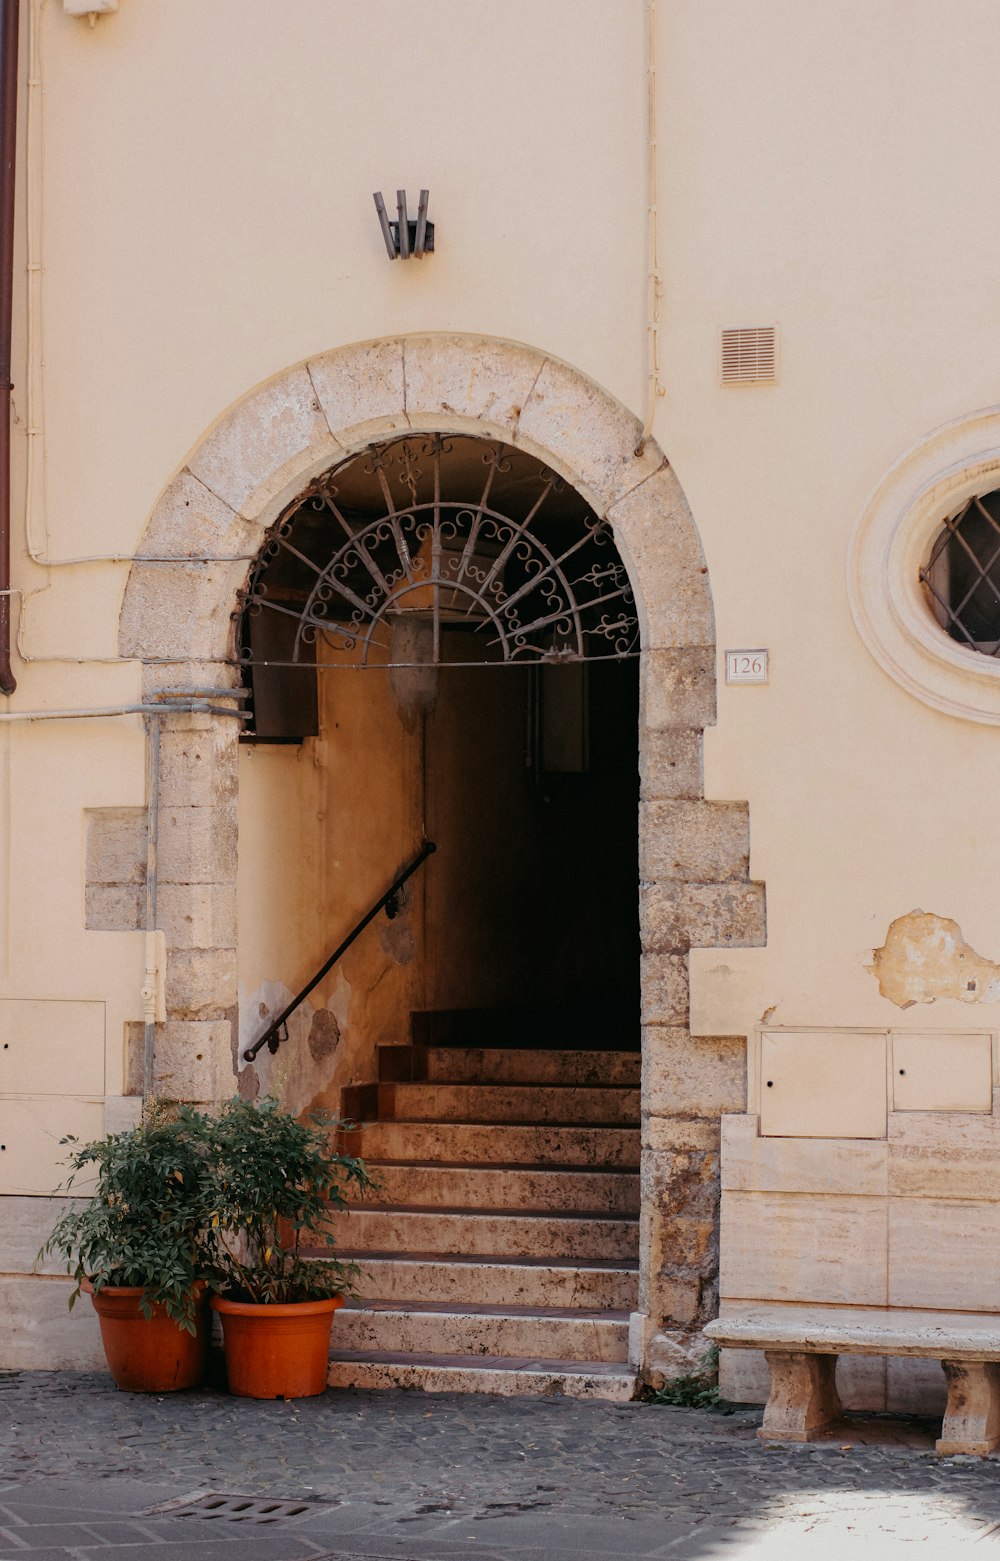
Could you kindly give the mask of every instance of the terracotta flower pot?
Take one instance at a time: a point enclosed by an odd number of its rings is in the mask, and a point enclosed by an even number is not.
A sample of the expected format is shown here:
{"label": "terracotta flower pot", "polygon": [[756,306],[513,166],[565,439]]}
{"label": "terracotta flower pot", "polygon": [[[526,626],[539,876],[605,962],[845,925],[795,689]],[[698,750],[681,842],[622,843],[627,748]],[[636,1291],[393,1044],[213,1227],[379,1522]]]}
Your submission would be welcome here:
{"label": "terracotta flower pot", "polygon": [[189,1388],[198,1384],[204,1375],[208,1335],[203,1294],[199,1299],[195,1320],[196,1331],[193,1336],[169,1318],[161,1305],[154,1306],[151,1319],[146,1320],[140,1309],[142,1287],[105,1287],[97,1294],[86,1280],[82,1288],[89,1293],[99,1318],[102,1340],[110,1371],[117,1387],[123,1391],[159,1393]]}
{"label": "terracotta flower pot", "polygon": [[264,1399],[316,1396],[324,1391],[327,1384],[329,1345],[333,1312],[344,1304],[342,1297],[285,1304],[252,1304],[213,1297],[210,1304],[222,1321],[229,1391],[235,1395]]}

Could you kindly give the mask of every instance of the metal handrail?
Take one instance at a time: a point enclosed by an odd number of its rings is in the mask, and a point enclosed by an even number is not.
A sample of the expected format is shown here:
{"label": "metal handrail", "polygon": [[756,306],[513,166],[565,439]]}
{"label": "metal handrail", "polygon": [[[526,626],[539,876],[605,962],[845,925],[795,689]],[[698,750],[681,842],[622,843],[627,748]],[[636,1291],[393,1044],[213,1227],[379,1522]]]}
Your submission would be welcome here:
{"label": "metal handrail", "polygon": [[371,907],[329,957],[309,982],[293,999],[257,1040],[242,1052],[243,1061],[252,1062],[264,1045],[274,1054],[281,1042],[288,1039],[286,1021],[384,907],[390,920],[398,913],[398,891],[437,848],[435,842],[425,841],[420,851],[398,875],[390,886]]}

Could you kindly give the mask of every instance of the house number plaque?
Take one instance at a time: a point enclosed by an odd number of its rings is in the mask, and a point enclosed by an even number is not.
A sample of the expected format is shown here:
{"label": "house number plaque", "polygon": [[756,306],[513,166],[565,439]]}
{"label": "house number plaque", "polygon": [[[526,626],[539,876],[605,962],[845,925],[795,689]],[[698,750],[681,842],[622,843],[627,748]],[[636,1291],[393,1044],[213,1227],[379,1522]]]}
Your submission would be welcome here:
{"label": "house number plaque", "polygon": [[768,651],[764,649],[751,649],[749,650],[726,650],[725,655],[725,678],[727,684],[760,684],[768,682]]}

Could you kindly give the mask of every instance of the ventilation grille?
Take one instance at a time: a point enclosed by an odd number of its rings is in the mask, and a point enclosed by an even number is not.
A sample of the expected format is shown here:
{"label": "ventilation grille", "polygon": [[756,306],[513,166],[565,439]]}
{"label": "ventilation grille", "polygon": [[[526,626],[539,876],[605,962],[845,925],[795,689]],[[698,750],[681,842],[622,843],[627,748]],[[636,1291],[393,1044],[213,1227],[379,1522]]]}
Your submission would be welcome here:
{"label": "ventilation grille", "polygon": [[721,380],[723,384],[772,383],[777,379],[777,351],[776,326],[760,326],[723,329],[721,341]]}

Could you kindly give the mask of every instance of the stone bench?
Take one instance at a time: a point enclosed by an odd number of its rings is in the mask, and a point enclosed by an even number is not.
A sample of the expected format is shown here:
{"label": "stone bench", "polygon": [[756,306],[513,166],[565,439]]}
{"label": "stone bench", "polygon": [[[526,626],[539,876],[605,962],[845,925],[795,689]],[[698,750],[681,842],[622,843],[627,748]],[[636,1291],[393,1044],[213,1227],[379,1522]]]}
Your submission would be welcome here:
{"label": "stone bench", "polygon": [[940,1360],[947,1382],[947,1405],[937,1452],[943,1454],[986,1454],[1000,1447],[1000,1315],[888,1308],[746,1303],[705,1327],[705,1335],[721,1348],[763,1350],[771,1373],[771,1388],[759,1434],[762,1439],[804,1443],[821,1435],[842,1413],[834,1375],[839,1354],[917,1357]]}

